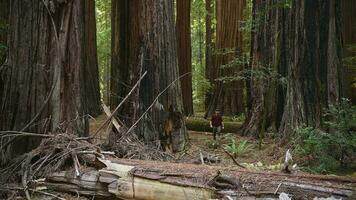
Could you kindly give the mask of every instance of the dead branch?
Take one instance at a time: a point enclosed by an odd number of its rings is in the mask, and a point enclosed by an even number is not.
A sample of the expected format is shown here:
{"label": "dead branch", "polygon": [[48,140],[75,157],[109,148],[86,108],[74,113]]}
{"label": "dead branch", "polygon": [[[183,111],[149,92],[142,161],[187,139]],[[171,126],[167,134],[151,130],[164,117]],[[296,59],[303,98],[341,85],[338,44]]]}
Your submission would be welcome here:
{"label": "dead branch", "polygon": [[[120,199],[143,199],[147,200],[156,199],[173,199],[177,200],[194,199],[213,199],[220,198],[227,195],[233,198],[246,197],[256,197],[260,198],[277,197],[282,193],[287,193],[293,196],[293,199],[311,199],[315,197],[326,197],[335,196],[336,198],[351,199],[354,197],[356,190],[356,180],[345,178],[329,176],[325,176],[321,179],[311,175],[294,175],[278,173],[260,173],[247,170],[242,170],[220,167],[175,163],[168,163],[152,161],[129,160],[115,159],[111,160],[107,159],[99,159],[106,167],[98,169],[92,169],[86,172],[85,176],[72,178],[73,171],[55,173],[44,182],[42,184],[54,190],[67,191],[65,192],[78,191],[82,194],[86,194],[106,197],[109,195],[106,191]],[[279,186],[277,194],[275,191]]]}
{"label": "dead branch", "polygon": [[53,135],[45,134],[32,133],[28,132],[18,131],[0,131],[0,138],[11,137],[21,136],[22,137],[26,136],[33,137],[42,137],[44,138],[53,137]]}
{"label": "dead branch", "polygon": [[143,78],[146,76],[147,72],[147,70],[139,79],[136,83],[132,88],[130,91],[125,97],[119,104],[111,114],[102,124],[94,133],[94,138],[100,130],[109,122],[119,109],[131,95],[139,85]]}
{"label": "dead branch", "polygon": [[236,165],[242,168],[246,168],[246,167],[237,162],[233,155],[232,155],[227,151],[224,149],[223,149],[226,154],[231,158],[235,165]]}
{"label": "dead branch", "polygon": [[148,112],[149,112],[158,100],[160,96],[161,96],[174,84],[179,80],[184,77],[190,74],[191,74],[191,71],[180,76],[174,80],[165,88],[161,91],[153,101],[151,104],[145,111],[138,119],[122,136],[123,137],[124,137],[131,132],[142,119],[146,114]]}

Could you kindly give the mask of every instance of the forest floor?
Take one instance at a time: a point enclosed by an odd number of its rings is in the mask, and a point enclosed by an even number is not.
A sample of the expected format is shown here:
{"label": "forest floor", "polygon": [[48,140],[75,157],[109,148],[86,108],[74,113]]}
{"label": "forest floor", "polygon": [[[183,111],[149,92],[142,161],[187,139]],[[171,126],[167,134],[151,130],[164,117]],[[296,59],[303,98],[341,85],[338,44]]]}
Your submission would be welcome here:
{"label": "forest floor", "polygon": [[[226,131],[216,140],[214,140],[211,132],[209,132],[209,128],[203,128],[208,131],[189,131],[189,139],[185,149],[181,153],[172,154],[173,158],[169,161],[173,164],[170,164],[154,161],[150,163],[159,163],[159,166],[154,166],[157,168],[167,169],[167,165],[183,166],[172,163],[188,163],[199,164],[197,165],[186,165],[194,168],[201,164],[213,166],[218,166],[216,167],[207,167],[206,170],[215,169],[221,167],[233,170],[239,170],[240,166],[236,166],[236,162],[248,169],[247,171],[266,174],[264,173],[268,171],[281,171],[282,166],[288,146],[281,145],[271,138],[264,139],[260,149],[259,141],[254,138],[241,136],[237,133],[232,134]],[[93,133],[107,118],[104,114],[98,117],[90,120],[90,132]],[[104,129],[96,135],[96,142],[104,142],[107,138],[110,131]],[[85,200],[86,198],[73,195],[58,193],[54,193],[68,200],[81,199]],[[297,175],[303,177],[304,175],[309,176],[310,174],[303,172],[298,166],[296,170],[293,171],[293,175]],[[235,149],[235,152],[239,155],[235,155],[235,163],[231,157],[232,149]],[[349,173],[343,178],[356,177],[356,173]],[[32,199],[36,200],[43,199],[43,195],[35,195]],[[198,117],[198,120],[205,124],[209,121]],[[242,121],[237,122],[233,120],[231,128]],[[298,157],[294,155],[296,161],[298,164]],[[229,148],[230,155],[226,152]],[[150,162],[145,162],[149,166]],[[140,161],[131,161],[134,162],[142,162]]]}
{"label": "forest floor", "polygon": [[[213,140],[212,134],[210,131],[209,122],[200,115],[193,117],[187,118],[187,127],[193,129],[188,131],[189,135],[189,140],[184,151],[173,155],[176,158],[171,162],[191,163],[202,164],[202,157],[204,160],[204,164],[219,166],[236,166],[231,157],[227,154],[225,149],[230,148],[230,154],[232,149],[238,154],[235,158],[236,161],[249,169],[257,171],[280,171],[283,166],[286,151],[290,147],[287,145],[281,145],[272,138],[265,138],[262,143],[260,150],[259,145],[259,141],[254,138],[242,136],[238,134],[238,130],[242,123],[241,119],[225,118],[225,129],[221,135],[217,140]],[[99,117],[90,120],[90,133],[95,130],[107,119],[106,115],[100,115]],[[96,137],[97,138],[96,142],[104,142],[110,132],[108,130],[102,129]],[[356,176],[356,172],[352,170],[346,170],[344,171],[336,172],[337,175],[347,175]],[[292,153],[292,155],[295,163],[299,164],[305,161]],[[302,171],[301,166],[297,165],[298,171]]]}
{"label": "forest floor", "polygon": [[[286,145],[282,145],[274,140],[270,134],[263,141],[260,150],[259,145],[259,141],[255,138],[242,136],[237,132],[243,123],[243,119],[239,118],[234,118],[224,117],[225,130],[217,140],[213,140],[213,136],[209,124],[209,120],[203,118],[203,114],[200,113],[196,116],[190,117],[186,119],[187,129],[188,127],[189,140],[183,152],[172,155],[176,158],[171,162],[191,163],[202,164],[202,157],[204,160],[204,164],[219,166],[236,166],[236,165],[230,156],[226,153],[226,149],[230,149],[230,154],[235,151],[237,155],[235,160],[247,168],[257,171],[280,171],[283,166],[286,152],[290,146]],[[107,118],[107,116],[103,114],[96,118],[90,120],[90,132],[95,131]],[[300,158],[292,152],[294,163],[297,163],[297,171],[310,171],[310,168],[304,168],[298,164],[305,163],[305,158]],[[96,137],[98,139],[94,142],[104,142],[108,136],[109,130],[102,129]],[[350,175],[356,178],[356,173],[353,168],[335,172],[336,175]]]}
{"label": "forest floor", "polygon": [[[235,150],[239,155],[234,159],[239,163],[248,168],[256,170],[280,170],[281,166],[281,163],[283,163],[286,150],[286,147],[282,147],[274,142],[272,139],[265,139],[260,150],[257,140],[253,138],[240,136],[238,134],[226,133],[222,133],[220,137],[216,140],[213,140],[212,132],[193,131],[189,131],[189,140],[184,151],[180,153],[174,154],[175,162],[192,163],[201,164],[201,156],[204,160],[204,164],[207,164],[217,166],[233,166],[235,165],[231,157],[223,150],[228,146],[232,146],[232,141],[235,140]],[[105,121],[106,117],[104,114],[94,119],[90,120],[90,133],[97,129],[98,126]],[[97,135],[97,139],[104,141],[107,137],[109,131],[103,130]],[[243,141],[246,141],[246,144],[242,146]]]}
{"label": "forest floor", "polygon": [[[272,140],[265,140],[260,150],[259,151],[258,143],[254,138],[240,136],[236,134],[226,133],[222,134],[217,140],[213,140],[212,132],[203,132],[189,131],[189,142],[185,151],[181,155],[179,161],[189,163],[201,163],[201,153],[205,160],[208,164],[222,166],[233,166],[235,165],[232,159],[225,151],[226,146],[232,146],[232,140],[235,140],[235,150],[239,155],[234,158],[239,163],[248,168],[252,168],[256,170],[279,170],[281,166],[280,164],[283,163],[286,150],[285,148],[275,144]],[[246,141],[246,145],[242,146],[243,141]]]}

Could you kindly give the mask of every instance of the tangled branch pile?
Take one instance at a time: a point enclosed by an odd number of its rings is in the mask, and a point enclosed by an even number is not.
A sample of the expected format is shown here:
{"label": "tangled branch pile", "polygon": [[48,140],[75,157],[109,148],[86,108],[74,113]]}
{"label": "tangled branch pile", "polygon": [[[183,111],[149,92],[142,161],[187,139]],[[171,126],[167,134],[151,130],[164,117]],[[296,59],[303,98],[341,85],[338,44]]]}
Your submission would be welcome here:
{"label": "tangled branch pile", "polygon": [[99,149],[88,141],[88,138],[78,138],[77,136],[70,134],[57,134],[55,135],[43,135],[47,137],[41,141],[39,146],[31,151],[16,158],[0,171],[1,178],[0,182],[14,182],[22,176],[22,182],[28,183],[37,178],[46,176],[58,170],[64,170],[76,164],[85,165],[89,163],[87,162],[96,158],[89,154],[100,154]]}

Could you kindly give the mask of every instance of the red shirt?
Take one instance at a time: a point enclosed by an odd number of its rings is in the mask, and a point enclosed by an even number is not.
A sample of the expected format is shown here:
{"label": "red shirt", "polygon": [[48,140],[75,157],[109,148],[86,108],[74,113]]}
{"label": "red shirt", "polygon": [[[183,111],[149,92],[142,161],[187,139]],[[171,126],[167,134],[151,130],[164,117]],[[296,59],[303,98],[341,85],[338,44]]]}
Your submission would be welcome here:
{"label": "red shirt", "polygon": [[211,119],[212,125],[213,127],[217,127],[222,126],[222,117],[220,115],[214,114],[213,114]]}

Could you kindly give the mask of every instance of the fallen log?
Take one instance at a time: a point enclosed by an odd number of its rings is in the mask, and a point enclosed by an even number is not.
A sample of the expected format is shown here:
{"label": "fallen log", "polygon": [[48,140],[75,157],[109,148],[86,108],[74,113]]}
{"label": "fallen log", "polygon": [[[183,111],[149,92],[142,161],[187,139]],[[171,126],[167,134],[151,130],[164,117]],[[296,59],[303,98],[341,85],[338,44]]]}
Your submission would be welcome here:
{"label": "fallen log", "polygon": [[230,168],[204,165],[199,165],[150,161],[112,159],[97,159],[103,164],[103,168],[99,169],[90,168],[82,169],[82,174],[77,178],[74,170],[59,172],[37,185],[52,190],[105,198],[151,200],[170,199],[174,200],[201,199],[212,199],[223,198],[225,195],[229,199],[240,199],[248,197],[257,198],[277,198],[282,193],[287,193],[293,199],[312,199],[316,197],[328,197],[333,196],[337,198],[348,199],[355,199],[356,191],[356,178],[332,176],[321,176],[305,174],[288,174],[272,172],[256,172],[234,167]]}

